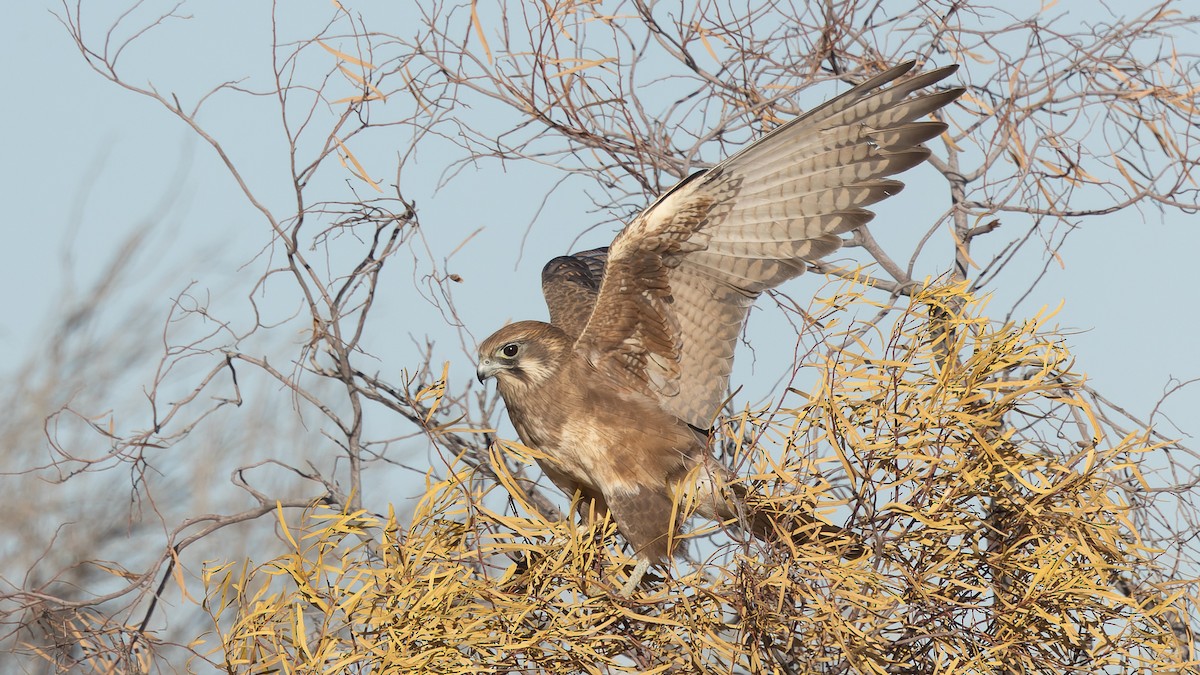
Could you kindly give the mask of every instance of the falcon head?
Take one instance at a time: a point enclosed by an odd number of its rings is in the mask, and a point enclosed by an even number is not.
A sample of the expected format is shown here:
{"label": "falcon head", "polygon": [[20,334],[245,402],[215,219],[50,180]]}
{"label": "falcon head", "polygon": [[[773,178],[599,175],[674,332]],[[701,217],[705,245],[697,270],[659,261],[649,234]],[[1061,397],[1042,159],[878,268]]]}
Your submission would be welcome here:
{"label": "falcon head", "polygon": [[497,378],[498,386],[503,389],[524,388],[537,385],[549,379],[567,359],[573,341],[560,329],[550,324],[536,321],[521,321],[503,327],[480,344],[477,377],[481,383],[492,377]]}

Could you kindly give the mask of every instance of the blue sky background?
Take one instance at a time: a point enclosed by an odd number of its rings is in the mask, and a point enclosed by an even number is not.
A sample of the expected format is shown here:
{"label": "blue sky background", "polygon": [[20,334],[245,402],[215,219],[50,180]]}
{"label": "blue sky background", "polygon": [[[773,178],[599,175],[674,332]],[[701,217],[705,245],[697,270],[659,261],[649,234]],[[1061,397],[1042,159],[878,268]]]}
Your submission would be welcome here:
{"label": "blue sky background", "polygon": [[[244,295],[243,286],[262,272],[262,258],[244,267],[266,244],[266,231],[208,147],[156,103],[124,91],[89,70],[51,10],[62,11],[54,2],[21,2],[8,7],[11,38],[0,43],[0,62],[8,64],[8,95],[0,116],[8,137],[0,189],[10,211],[0,267],[0,308],[8,319],[0,326],[1,372],[12,374],[42,346],[51,318],[67,299],[84,292],[130,232],[152,220],[149,251],[132,262],[134,284],[121,302],[164,317],[172,297],[190,280],[216,294]],[[1089,224],[1069,239],[1061,259],[1016,316],[1066,301],[1057,322],[1069,332],[1078,365],[1109,398],[1144,419],[1172,381],[1200,377],[1194,334],[1198,331],[1195,252],[1200,246],[1194,215],[1128,211]],[[417,203],[433,259],[449,258],[447,269],[464,277],[453,298],[477,341],[508,319],[545,317],[537,277],[544,260],[565,252],[585,229],[599,222],[582,180],[569,181],[542,207],[540,196],[553,186],[558,174],[531,164],[483,162],[465,169],[464,176],[439,189],[445,158],[438,157],[435,143],[401,177],[404,195]],[[186,8],[195,17],[151,34],[123,59],[140,84],[151,80],[189,100],[219,82],[249,76],[252,85],[269,64],[269,6],[265,3],[213,2]],[[395,293],[381,298],[373,329],[382,337],[372,343],[382,372],[397,374],[412,363],[427,334],[441,341],[434,361],[450,360],[452,385],[473,375],[473,346],[438,331],[440,312],[413,295],[405,270],[393,268],[387,281]],[[281,145],[270,110],[218,99],[201,117],[248,168],[259,189],[280,203],[287,199],[286,184],[271,184],[282,165]],[[1200,388],[1192,385],[1169,399],[1157,420],[1169,436],[1199,432]],[[872,229],[878,233],[893,227],[929,196],[910,174],[908,191],[881,211]],[[329,18],[329,3],[315,2],[288,8],[297,34]],[[824,283],[813,274],[786,287],[795,298],[806,299]],[[578,248],[606,244],[616,229],[606,224],[583,237]],[[770,338],[759,338],[756,364],[771,363]],[[998,306],[1007,307],[1020,289],[995,288]],[[1054,11],[1085,12],[1084,3],[1065,3]],[[397,130],[393,146],[400,149],[412,140]],[[409,18],[396,9],[397,33]],[[284,317],[295,308],[269,308]],[[791,354],[791,339],[776,353]]]}
{"label": "blue sky background", "polygon": [[[237,468],[258,462],[250,481],[269,494],[308,500],[323,490],[268,459],[345,479],[345,459],[324,431],[330,424],[310,410],[297,414],[291,393],[247,366],[239,371],[246,403],[204,420],[203,431],[170,449],[149,448],[152,471],[114,462],[56,485],[54,470],[26,471],[62,459],[44,446],[45,417],[71,400],[121,435],[152,426],[146,392],[161,358],[163,327],[176,297],[246,327],[254,282],[280,262],[264,220],[248,203],[212,149],[158,103],[116,87],[89,69],[53,12],[63,11],[56,1],[30,0],[6,5],[7,35],[0,45],[7,86],[0,113],[6,143],[0,164],[0,196],[8,208],[0,257],[0,371],[26,400],[10,401],[0,429],[7,432],[0,481],[7,497],[4,536],[0,538],[0,591],[35,585],[65,569],[70,592],[104,592],[119,583],[75,562],[94,558],[145,570],[183,520],[201,513],[232,514],[256,505],[230,478]],[[435,368],[448,361],[453,393],[474,384],[474,345],[510,319],[546,318],[538,277],[544,261],[565,252],[608,244],[619,226],[594,205],[596,182],[527,162],[480,161],[446,173],[465,154],[455,139],[425,138],[399,176],[387,172],[414,140],[410,129],[379,128],[351,145],[379,182],[398,185],[418,209],[422,236],[387,264],[358,367],[397,383],[420,362],[429,343]],[[1037,289],[1012,314],[1017,321],[1063,303],[1055,321],[1096,389],[1133,414],[1187,445],[1200,430],[1200,385],[1186,385],[1156,410],[1163,392],[1200,375],[1196,253],[1200,243],[1194,215],[1143,208],[1091,220],[1071,236]],[[271,2],[208,0],[183,6],[190,19],[172,21],[144,36],[120,58],[124,76],[139,87],[152,83],[189,105],[219,83],[236,81],[249,90],[270,90]],[[277,214],[292,214],[286,148],[271,98],[221,93],[207,102],[199,121],[227,147],[254,190]],[[362,495],[368,511],[406,513],[425,490],[425,471],[444,472],[448,457],[392,412],[376,406],[367,417],[368,439],[397,439],[385,460],[370,463]],[[750,348],[740,347],[734,377],[740,404],[767,403],[793,362],[797,337],[767,300],[751,315]],[[889,251],[909,251],[948,202],[944,180],[925,166],[905,174],[906,191],[880,205],[872,230]],[[107,367],[47,351],[64,313],[77,310],[132,234],[144,229],[147,243],[122,264],[121,291],[75,339],[100,344],[99,362],[114,354]],[[265,559],[279,552],[270,516],[200,540],[182,560],[193,592],[203,560]],[[993,317],[1003,318],[1047,260],[1035,242],[991,288]],[[287,368],[308,337],[302,315],[239,345],[247,354],[272,354],[272,364]],[[279,3],[281,41],[303,39],[321,30],[334,14],[328,0]],[[414,2],[344,0],[382,30],[403,35],[415,34]],[[428,259],[463,280],[450,286],[465,333],[449,328],[443,309],[418,293]],[[197,635],[198,608],[167,592],[151,628],[186,644]],[[1099,3],[1064,0],[1039,15],[1037,2],[1005,3],[1015,15],[1071,25],[1104,19]],[[297,317],[300,303],[282,275],[254,296],[265,323]],[[476,98],[451,113],[504,133],[515,117]],[[73,452],[104,454],[112,445],[100,434],[69,418],[61,431]],[[332,199],[347,197],[347,185],[371,195],[332,159],[313,183]],[[85,30],[97,38],[128,2],[84,2]],[[162,401],[188,392],[209,363],[197,358],[172,371]],[[953,245],[943,231],[928,247],[916,276],[943,274]],[[976,239],[973,257],[984,262],[1021,227],[1019,218],[1005,217],[1003,237]],[[814,273],[783,288],[803,307],[828,281]],[[169,325],[173,344],[214,329],[214,323],[193,318]],[[303,66],[324,74],[333,62],[320,49],[309,49]],[[1190,457],[1177,454],[1179,473],[1151,476],[1155,484],[1186,479]],[[833,86],[805,92],[797,104],[807,109],[834,92]],[[140,622],[146,597],[131,601],[121,620]],[[62,376],[58,390],[43,398],[34,381]],[[345,269],[345,260],[310,252],[312,262]],[[1170,513],[1177,496],[1158,494],[1160,513]],[[515,437],[501,412],[491,418],[504,436]],[[1139,0],[1115,8],[1135,14],[1150,5]],[[332,244],[337,252],[356,247],[349,238]],[[142,13],[173,5],[147,0]],[[204,395],[228,395],[223,380]],[[955,76],[969,83],[974,63]],[[704,160],[718,160],[716,148],[704,148]],[[119,351],[123,343],[138,345],[139,353]],[[12,419],[27,428],[14,435]]]}

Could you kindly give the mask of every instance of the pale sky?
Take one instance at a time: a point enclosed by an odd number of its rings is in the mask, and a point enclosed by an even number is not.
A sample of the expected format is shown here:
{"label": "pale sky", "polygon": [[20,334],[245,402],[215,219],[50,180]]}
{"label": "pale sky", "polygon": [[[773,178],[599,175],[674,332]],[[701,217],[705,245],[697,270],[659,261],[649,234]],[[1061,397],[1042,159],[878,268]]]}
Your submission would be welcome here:
{"label": "pale sky", "polygon": [[[160,106],[107,82],[87,68],[63,28],[50,13],[56,2],[19,2],[8,6],[9,37],[0,44],[10,83],[0,117],[8,133],[1,185],[10,214],[0,268],[4,322],[0,327],[3,371],[10,373],[42,343],[42,332],[67,288],[80,293],[125,235],[148,219],[156,220],[154,254],[138,260],[137,277],[147,280],[137,300],[150,312],[165,313],[170,298],[190,279],[217,290],[226,286],[264,243],[264,230],[212,153]],[[1194,253],[1200,246],[1193,216],[1130,211],[1086,227],[1073,237],[1035,296],[1020,306],[1027,315],[1066,300],[1057,322],[1070,330],[1078,367],[1117,403],[1144,418],[1172,379],[1200,378],[1195,335],[1198,328]],[[545,259],[565,252],[573,238],[598,219],[580,181],[570,183],[548,201],[516,265],[525,230],[540,205],[539,196],[557,177],[538,166],[481,162],[470,178],[438,191],[436,173],[407,172],[403,192],[417,203],[435,257],[446,257],[480,227],[483,231],[454,254],[450,270],[463,275],[454,298],[475,339],[481,339],[509,318],[544,318],[537,277]],[[268,27],[267,3],[219,2],[189,8],[196,16],[184,31],[173,31],[124,57],[133,71],[189,96],[212,83],[261,71],[267,45],[256,38]],[[411,337],[420,340],[425,326],[437,326],[437,312],[414,301],[409,279],[397,269],[392,276],[394,297],[382,297],[376,328],[396,335],[395,348],[379,354],[383,371],[398,373],[414,355]],[[267,167],[278,158],[279,141],[265,118],[215,103],[205,119],[251,167]],[[1175,395],[1162,410],[1186,433],[1199,432],[1200,387],[1192,386]],[[470,356],[447,340],[434,361],[451,360],[452,380],[465,381],[474,372]],[[822,280],[805,277],[786,289],[798,297],[811,296]],[[294,11],[328,17],[328,3],[307,3]],[[606,244],[611,231],[588,234],[579,248]],[[265,193],[286,200],[283,184],[261,186]],[[910,187],[909,199],[921,200],[919,188]],[[873,228],[889,227],[882,213]],[[397,133],[397,149],[409,141]]]}
{"label": "pale sky", "polygon": [[[246,321],[250,288],[268,266],[281,266],[267,229],[210,148],[156,102],[124,90],[89,69],[52,11],[63,9],[52,0],[23,0],[5,4],[6,34],[0,49],[8,84],[0,115],[6,145],[0,160],[0,196],[9,208],[0,260],[0,373],[11,378],[34,358],[43,358],[54,318],[85,295],[131,232],[149,226],[149,246],[129,262],[126,289],[90,330],[97,340],[122,331],[145,331],[148,344],[156,344],[175,297],[185,289],[223,318]],[[412,256],[405,252],[388,261],[359,367],[394,383],[419,364],[426,341],[434,342],[433,364],[449,363],[449,388],[460,392],[475,378],[474,345],[509,320],[546,318],[539,282],[540,268],[551,256],[607,244],[616,230],[592,204],[598,187],[577,176],[558,185],[562,174],[530,162],[479,161],[442,187],[445,166],[463,154],[455,145],[428,140],[398,178],[404,195],[418,206],[425,254],[461,278],[452,296],[470,337],[461,345],[439,310],[414,291]],[[0,543],[0,583],[31,584],[85,556],[137,567],[161,551],[167,534],[194,513],[237,513],[251,501],[229,478],[234,468],[270,459],[345,479],[345,462],[318,414],[295,415],[291,393],[263,376],[242,408],[221,410],[225,423],[166,451],[148,450],[152,471],[115,463],[57,486],[29,468],[56,461],[41,439],[43,418],[79,392],[58,392],[57,401],[31,401],[10,419],[44,404],[31,433],[4,449],[0,485],[26,515],[7,513]],[[1200,375],[1196,256],[1200,242],[1195,216],[1146,208],[1089,222],[1070,238],[1035,293],[1017,307],[1016,321],[1063,303],[1056,319],[1081,371],[1110,399],[1144,421],[1165,391]],[[142,37],[119,62],[132,83],[178,94],[186,106],[220,82],[237,81],[250,90],[270,90],[271,2],[207,0],[183,6],[195,18],[175,21]],[[208,102],[199,120],[227,147],[258,195],[280,214],[291,214],[285,147],[270,97],[220,96]],[[445,471],[445,457],[421,435],[395,443],[394,455],[368,465],[362,492],[367,511],[404,513],[423,494],[425,470]],[[740,345],[732,385],[746,385],[738,404],[755,403],[792,362],[795,334],[770,328],[781,320],[769,301],[751,316],[752,351]],[[910,217],[947,209],[946,182],[930,183],[923,167],[902,176],[909,188],[880,207],[870,230],[889,246],[914,244],[935,215],[913,224]],[[94,422],[101,431],[110,420],[120,434],[151,427],[145,391],[162,354],[154,351],[127,363],[111,381],[77,384],[113,392],[96,406]],[[186,573],[196,575],[202,560],[273,556],[276,541],[229,529],[204,539],[187,551]],[[1159,431],[1172,438],[1200,432],[1200,384],[1178,390],[1155,414]],[[281,2],[281,41],[309,37],[331,17],[330,1]],[[384,127],[354,149],[367,167],[391,167],[413,138]],[[344,1],[397,35],[415,33],[408,1]],[[255,297],[266,322],[296,317],[297,303],[282,277]],[[275,344],[248,341],[241,350],[292,347],[272,363],[286,370],[307,336],[291,324],[266,333]],[[324,489],[274,465],[261,483],[273,498],[291,488],[307,500]],[[414,434],[412,426],[377,405],[366,418],[368,440]],[[86,25],[94,36],[134,0],[84,0]],[[168,592],[152,627],[172,628],[188,643],[197,633],[167,612],[197,610]],[[813,273],[782,288],[803,306],[826,282]],[[1026,288],[992,287],[998,320]],[[333,160],[317,179],[341,189],[353,182]],[[1031,277],[1042,264],[1036,242],[1017,264],[1031,266],[1004,278]],[[110,445],[101,433],[83,432],[79,450],[104,454]],[[1099,3],[1063,0],[1051,12],[1095,12]],[[172,394],[195,386],[186,365],[172,375]],[[508,439],[516,436],[499,412],[491,420]],[[173,6],[174,1],[146,0],[141,12]],[[1036,13],[1039,2],[996,3]],[[975,252],[984,261],[992,244],[979,238]],[[204,396],[225,395],[229,384],[223,383]],[[270,516],[246,526],[270,528]],[[256,445],[255,431],[275,442]],[[947,260],[945,247],[930,260]],[[932,266],[917,275],[946,272]]]}

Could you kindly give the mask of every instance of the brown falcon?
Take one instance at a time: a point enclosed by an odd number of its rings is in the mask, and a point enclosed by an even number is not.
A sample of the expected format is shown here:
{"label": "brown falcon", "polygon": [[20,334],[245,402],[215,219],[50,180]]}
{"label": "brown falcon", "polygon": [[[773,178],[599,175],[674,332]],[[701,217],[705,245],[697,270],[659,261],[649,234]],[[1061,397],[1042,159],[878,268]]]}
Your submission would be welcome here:
{"label": "brown falcon", "polygon": [[[641,561],[623,590],[630,593],[650,563],[665,561],[676,526],[672,508],[683,490],[691,490],[702,516],[733,520],[745,495],[725,487],[726,474],[708,452],[708,431],[726,397],[736,342],[751,304],[759,294],[805,272],[806,264],[840,248],[843,235],[866,224],[874,214],[864,208],[900,191],[903,184],[889,177],[922,163],[930,154],[922,144],[947,130],[945,124],[925,117],[957,98],[963,90],[932,87],[957,69],[951,66],[906,78],[912,62],[888,70],[775,130],[709,170],[696,173],[662,195],[619,233],[610,246],[556,258],[546,264],[541,278],[551,322],[522,321],[506,325],[479,345],[478,380],[494,378],[521,441],[545,454],[539,463],[548,477],[567,494],[581,493],[580,511],[609,512]],[[794,538],[807,539],[840,529],[815,521],[789,523]],[[747,525],[759,537],[772,536],[771,522],[754,517]]]}

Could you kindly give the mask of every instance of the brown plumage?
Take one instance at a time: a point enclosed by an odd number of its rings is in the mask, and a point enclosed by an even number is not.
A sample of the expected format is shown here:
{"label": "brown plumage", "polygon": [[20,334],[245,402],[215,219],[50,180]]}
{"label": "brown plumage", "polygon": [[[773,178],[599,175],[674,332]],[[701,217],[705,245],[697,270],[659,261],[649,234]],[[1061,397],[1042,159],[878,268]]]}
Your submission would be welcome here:
{"label": "brown plumage", "polygon": [[[920,119],[957,98],[963,89],[925,90],[956,71],[954,65],[900,80],[914,65],[907,63],[889,70],[780,127],[713,168],[689,177],[662,196],[619,233],[610,247],[555,258],[544,267],[542,283],[552,322],[521,321],[502,328],[479,345],[478,379],[494,378],[521,441],[544,452],[543,471],[569,496],[577,490],[602,513],[607,509],[642,561],[624,590],[631,591],[648,564],[668,558],[673,503],[683,488],[694,489],[700,514],[713,519],[733,519],[743,495],[724,489],[725,470],[709,459],[707,432],[726,395],[736,341],[750,306],[760,293],[804,272],[807,262],[833,252],[843,244],[840,236],[866,224],[874,215],[864,208],[898,192],[904,185],[888,177],[922,163],[930,152],[921,144],[945,131],[944,123]],[[814,520],[790,523],[800,540],[839,533],[841,529]],[[780,527],[761,513],[747,524],[756,536],[767,538]]]}

